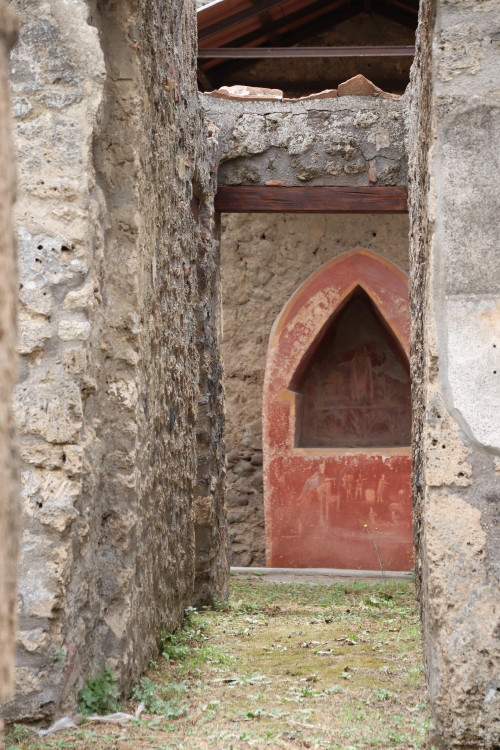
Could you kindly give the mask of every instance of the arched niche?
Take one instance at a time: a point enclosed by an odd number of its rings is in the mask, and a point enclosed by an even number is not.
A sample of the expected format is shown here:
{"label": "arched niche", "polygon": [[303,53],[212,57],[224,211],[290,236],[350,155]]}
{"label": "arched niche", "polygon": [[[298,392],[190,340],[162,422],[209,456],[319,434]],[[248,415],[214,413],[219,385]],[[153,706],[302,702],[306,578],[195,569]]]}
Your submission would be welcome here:
{"label": "arched niche", "polygon": [[300,411],[297,416],[296,445],[300,447],[351,448],[394,447],[409,446],[411,441],[411,401],[409,363],[399,343],[363,287],[357,285],[331,318],[320,338],[306,355],[305,361],[294,376],[290,389],[300,394]]}
{"label": "arched niche", "polygon": [[361,247],[337,257],[320,268],[297,289],[279,315],[271,333],[267,356],[263,403],[264,480],[267,564],[276,567],[335,567],[340,568],[405,570],[411,568],[410,430],[411,426],[408,344],[409,321],[406,277],[395,265]]}

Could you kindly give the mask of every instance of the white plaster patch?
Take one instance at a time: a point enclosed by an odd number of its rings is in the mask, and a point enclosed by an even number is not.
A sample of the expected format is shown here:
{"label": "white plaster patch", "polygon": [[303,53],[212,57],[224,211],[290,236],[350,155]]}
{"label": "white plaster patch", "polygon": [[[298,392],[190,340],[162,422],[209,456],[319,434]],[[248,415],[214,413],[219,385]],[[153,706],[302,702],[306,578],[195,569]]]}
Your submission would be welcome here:
{"label": "white plaster patch", "polygon": [[59,572],[68,554],[63,546],[51,547],[44,543],[40,537],[25,531],[22,540],[22,554],[21,573],[19,581],[19,592],[22,604],[21,614],[25,615],[45,618],[52,616],[53,609],[57,602],[57,596],[60,590],[59,582],[60,578]]}
{"label": "white plaster patch", "polygon": [[376,132],[376,144],[377,150],[384,149],[382,148],[387,148],[391,145],[391,141],[390,134],[387,130],[381,130]]}
{"label": "white plaster patch", "polygon": [[483,445],[500,448],[500,422],[492,418],[493,410],[497,409],[500,402],[500,301],[496,298],[475,298],[453,298],[446,301],[446,322],[448,329],[448,377],[454,408],[460,411],[476,440]]}
{"label": "white plaster patch", "polygon": [[41,315],[31,314],[21,309],[18,313],[18,317],[19,331],[17,349],[18,353],[23,354],[27,354],[43,349],[46,341],[52,337],[52,330],[47,318]]}

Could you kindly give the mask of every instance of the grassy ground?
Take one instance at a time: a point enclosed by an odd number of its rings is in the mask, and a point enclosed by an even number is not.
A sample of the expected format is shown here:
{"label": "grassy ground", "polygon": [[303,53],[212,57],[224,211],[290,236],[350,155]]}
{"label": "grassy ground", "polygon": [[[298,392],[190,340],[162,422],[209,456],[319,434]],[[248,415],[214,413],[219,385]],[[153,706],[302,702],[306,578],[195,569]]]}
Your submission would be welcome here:
{"label": "grassy ground", "polygon": [[[164,636],[161,656],[135,689],[133,699],[119,707],[132,712],[141,701],[146,705],[141,718],[124,726],[89,723],[37,740],[16,726],[7,738],[8,750],[51,750],[57,748],[109,750],[188,750],[258,748],[328,748],[332,750],[399,749],[426,748],[427,708],[423,683],[420,633],[412,586],[406,583],[335,585],[267,584],[257,577],[232,579],[231,602],[200,613],[189,612],[183,632]],[[87,701],[108,700],[111,707],[113,686],[109,679],[92,684]]]}

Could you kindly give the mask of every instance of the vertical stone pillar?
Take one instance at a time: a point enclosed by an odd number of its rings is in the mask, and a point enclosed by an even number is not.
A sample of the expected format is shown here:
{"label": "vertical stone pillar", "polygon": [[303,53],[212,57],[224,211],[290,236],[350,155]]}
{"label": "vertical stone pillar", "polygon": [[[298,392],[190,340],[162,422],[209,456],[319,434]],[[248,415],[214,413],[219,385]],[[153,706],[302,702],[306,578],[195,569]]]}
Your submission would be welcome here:
{"label": "vertical stone pillar", "polygon": [[500,138],[500,118],[498,94],[500,3],[496,0],[455,0],[423,0],[412,85],[409,128],[411,249],[412,256],[411,289],[415,414],[414,489],[416,500],[416,532],[427,673],[436,744],[444,748],[500,748],[500,641],[499,614],[500,548],[500,427],[498,415],[500,400],[500,275],[498,271],[498,145]]}
{"label": "vertical stone pillar", "polygon": [[12,441],[11,393],[15,380],[16,371],[14,351],[15,335],[15,262],[13,236],[11,220],[11,209],[14,193],[14,159],[11,140],[9,87],[8,82],[8,53],[15,40],[16,28],[14,17],[2,1],[0,5],[0,702],[11,696],[12,687],[15,620],[15,573],[17,554],[17,510],[15,464]]}

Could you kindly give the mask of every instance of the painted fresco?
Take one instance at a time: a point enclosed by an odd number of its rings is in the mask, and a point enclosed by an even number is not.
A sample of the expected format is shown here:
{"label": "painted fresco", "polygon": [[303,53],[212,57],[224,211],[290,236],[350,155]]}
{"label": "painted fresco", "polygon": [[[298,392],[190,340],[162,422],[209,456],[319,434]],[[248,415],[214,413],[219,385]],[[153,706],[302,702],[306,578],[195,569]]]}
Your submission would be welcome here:
{"label": "painted fresco", "polygon": [[412,551],[410,430],[411,426],[408,344],[409,323],[406,276],[387,261],[364,249],[340,255],[314,274],[295,293],[278,318],[270,338],[264,390],[264,463],[267,565],[273,567],[319,567],[370,570],[409,570],[412,565]]}
{"label": "painted fresco", "polygon": [[407,570],[411,565],[411,502],[409,460],[407,456],[384,457],[361,454],[356,456],[324,456],[321,461],[306,456],[284,457],[273,462],[272,475],[275,503],[273,518],[275,536],[273,544],[273,565],[277,567],[323,567],[384,570]]}
{"label": "painted fresco", "polygon": [[354,295],[333,323],[320,344],[298,390],[303,393],[301,430],[298,445],[308,447],[361,447],[409,445],[411,436],[411,410],[410,379],[408,369],[401,360],[394,338],[379,321],[366,294]]}

